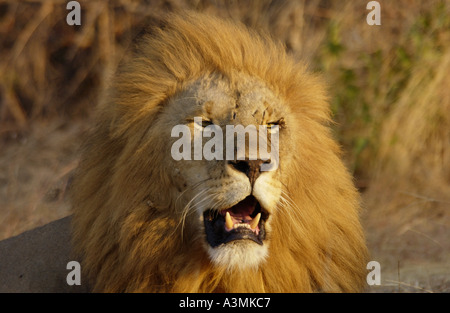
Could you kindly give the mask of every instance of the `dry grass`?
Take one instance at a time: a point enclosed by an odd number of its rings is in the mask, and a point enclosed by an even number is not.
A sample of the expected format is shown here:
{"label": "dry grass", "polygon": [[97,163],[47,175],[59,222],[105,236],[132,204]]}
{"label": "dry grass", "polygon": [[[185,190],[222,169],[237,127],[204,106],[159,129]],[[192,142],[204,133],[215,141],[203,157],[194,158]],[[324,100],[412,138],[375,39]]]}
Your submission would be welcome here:
{"label": "dry grass", "polygon": [[336,123],[335,131],[346,152],[346,160],[364,194],[365,208],[364,221],[373,258],[382,264],[383,287],[376,290],[400,292],[450,292],[450,128],[450,2],[437,0],[427,1],[409,0],[381,2],[382,26],[366,25],[366,1],[250,1],[246,2],[218,0],[80,1],[82,9],[82,26],[66,25],[66,0],[0,1],[0,237],[5,238],[68,214],[63,198],[67,175],[77,162],[77,148],[88,125],[90,115],[116,67],[144,25],[156,23],[165,12],[188,8],[239,20],[253,27],[265,29],[285,43],[288,50],[298,58],[308,62],[312,70],[324,72],[329,83]]}

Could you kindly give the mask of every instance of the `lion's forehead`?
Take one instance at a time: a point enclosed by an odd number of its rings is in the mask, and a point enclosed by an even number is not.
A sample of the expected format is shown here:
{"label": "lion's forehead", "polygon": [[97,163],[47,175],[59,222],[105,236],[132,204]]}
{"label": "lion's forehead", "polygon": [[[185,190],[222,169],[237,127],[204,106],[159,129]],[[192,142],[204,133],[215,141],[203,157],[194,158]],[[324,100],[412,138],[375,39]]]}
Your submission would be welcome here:
{"label": "lion's forehead", "polygon": [[285,109],[282,104],[282,100],[262,82],[255,78],[242,75],[241,79],[232,82],[227,79],[215,77],[209,77],[203,78],[201,82],[195,84],[190,87],[190,93],[196,101],[196,105],[192,107],[193,115],[200,115],[212,119],[219,124],[240,124],[244,125],[255,124],[263,124],[269,121],[273,117],[283,114]]}

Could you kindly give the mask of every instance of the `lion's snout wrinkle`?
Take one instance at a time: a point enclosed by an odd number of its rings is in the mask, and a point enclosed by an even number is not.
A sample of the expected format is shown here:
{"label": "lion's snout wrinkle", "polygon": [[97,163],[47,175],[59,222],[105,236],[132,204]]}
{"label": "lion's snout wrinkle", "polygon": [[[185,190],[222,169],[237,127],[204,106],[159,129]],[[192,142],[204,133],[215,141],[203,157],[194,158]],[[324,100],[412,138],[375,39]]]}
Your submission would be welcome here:
{"label": "lion's snout wrinkle", "polygon": [[[340,158],[340,149],[328,126],[331,120],[328,96],[321,76],[307,71],[306,66],[287,54],[283,45],[270,37],[250,31],[244,25],[195,12],[168,15],[163,27],[145,34],[136,45],[136,54],[124,59],[121,69],[113,79],[110,89],[98,111],[92,136],[88,136],[69,194],[73,211],[72,230],[75,252],[82,257],[83,270],[95,292],[357,292],[365,285],[367,250],[358,212],[360,212],[359,197],[351,176]],[[259,160],[230,163],[206,158],[176,160],[171,155],[171,129],[179,124],[192,131],[204,132],[205,125],[195,125],[196,116],[225,129],[228,125],[265,126],[271,139],[270,150],[277,152],[270,165]],[[215,153],[221,149],[212,146],[211,137],[199,137],[203,146]],[[272,141],[280,144],[272,150]],[[270,169],[262,173],[260,166]],[[151,199],[152,206],[142,199]]]}

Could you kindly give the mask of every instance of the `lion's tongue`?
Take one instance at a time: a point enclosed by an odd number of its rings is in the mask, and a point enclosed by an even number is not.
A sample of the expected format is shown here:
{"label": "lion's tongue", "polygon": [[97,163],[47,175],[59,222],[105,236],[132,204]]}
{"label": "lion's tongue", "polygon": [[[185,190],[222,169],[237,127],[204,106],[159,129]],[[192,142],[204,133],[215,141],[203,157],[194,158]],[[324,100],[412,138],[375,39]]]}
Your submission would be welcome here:
{"label": "lion's tongue", "polygon": [[226,223],[225,230],[230,231],[234,228],[240,226],[249,228],[258,234],[258,225],[260,218],[261,214],[259,213],[252,218],[251,216],[255,209],[257,201],[254,197],[247,197],[247,198],[230,208],[221,212],[224,214]]}
{"label": "lion's tongue", "polygon": [[252,219],[250,215],[252,214],[255,208],[256,204],[256,199],[253,197],[247,197],[242,201],[238,203],[229,209],[224,212],[229,212],[232,217],[237,219],[244,220],[250,220]]}

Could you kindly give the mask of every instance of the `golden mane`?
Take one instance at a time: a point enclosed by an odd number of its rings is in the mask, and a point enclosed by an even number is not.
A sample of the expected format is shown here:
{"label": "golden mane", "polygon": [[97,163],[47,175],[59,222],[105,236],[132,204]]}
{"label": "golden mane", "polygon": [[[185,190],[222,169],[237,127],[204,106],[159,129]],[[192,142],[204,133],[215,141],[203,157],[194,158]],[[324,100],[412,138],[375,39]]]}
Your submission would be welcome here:
{"label": "golden mane", "polygon": [[[319,77],[306,72],[305,66],[296,62],[285,51],[284,47],[267,36],[248,29],[242,25],[197,13],[189,12],[178,15],[169,15],[162,26],[153,29],[139,41],[136,52],[129,61],[123,64],[113,82],[110,94],[98,108],[96,126],[84,148],[84,153],[72,183],[71,199],[73,206],[73,240],[76,251],[82,260],[82,270],[89,278],[94,291],[119,292],[144,291],[157,292],[269,292],[358,291],[363,287],[366,270],[367,252],[359,219],[359,197],[351,178],[340,159],[340,151],[327,126],[330,116],[325,88]],[[243,275],[212,266],[202,246],[196,243],[197,229],[187,224],[183,234],[177,227],[179,218],[173,193],[174,183],[167,173],[163,163],[169,152],[157,130],[162,128],[158,115],[166,102],[197,78],[216,72],[232,81],[239,78],[239,73],[257,77],[288,104],[295,117],[307,131],[298,135],[302,146],[295,146],[296,165],[283,185],[292,199],[294,211],[288,217],[278,218],[273,221],[268,258],[262,266]],[[158,203],[149,203],[147,199],[158,199]]]}

